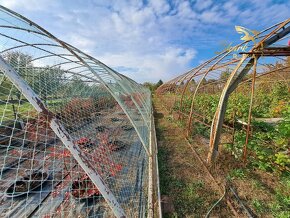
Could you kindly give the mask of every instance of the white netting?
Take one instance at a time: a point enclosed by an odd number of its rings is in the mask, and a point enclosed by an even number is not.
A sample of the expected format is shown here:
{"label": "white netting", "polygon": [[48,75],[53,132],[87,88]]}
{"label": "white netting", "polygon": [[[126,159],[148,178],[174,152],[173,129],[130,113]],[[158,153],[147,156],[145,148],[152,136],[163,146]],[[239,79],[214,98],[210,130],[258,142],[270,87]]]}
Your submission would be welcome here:
{"label": "white netting", "polygon": [[50,124],[52,117],[59,120],[71,137],[75,146],[82,151],[81,159],[89,160],[89,164],[102,179],[115,197],[127,216],[132,217],[145,216],[147,204],[148,180],[148,154],[150,143],[151,101],[150,92],[139,84],[124,76],[119,74],[98,61],[81,52],[75,48],[56,39],[47,32],[10,12],[3,8],[0,11],[0,54],[7,64],[11,66],[39,97],[50,113],[39,113],[19,89],[5,74],[5,70],[1,66],[0,79],[0,156],[0,216],[9,217],[111,217],[114,213],[102,197],[98,189],[87,175],[71,153],[51,128]]}

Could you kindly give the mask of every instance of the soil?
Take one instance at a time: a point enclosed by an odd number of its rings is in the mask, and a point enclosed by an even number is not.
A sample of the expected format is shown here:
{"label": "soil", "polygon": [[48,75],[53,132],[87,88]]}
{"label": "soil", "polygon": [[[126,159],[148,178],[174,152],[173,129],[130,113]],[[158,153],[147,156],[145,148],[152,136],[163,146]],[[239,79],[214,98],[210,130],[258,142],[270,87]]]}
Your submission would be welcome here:
{"label": "soil", "polygon": [[[221,195],[218,187],[215,186],[207,175],[207,174],[202,163],[193,157],[193,152],[184,137],[185,131],[172,122],[169,118],[170,116],[168,111],[163,108],[161,103],[155,97],[154,101],[155,115],[155,120],[158,144],[158,159],[160,171],[160,186],[162,198],[167,200],[163,202],[173,202],[173,205],[163,204],[162,208],[171,208],[163,217],[195,217],[205,216],[206,212]],[[218,209],[218,213],[214,211],[211,216],[219,216],[228,217],[232,216],[231,210],[226,207],[226,203],[222,202]],[[171,211],[173,207],[175,211]]]}
{"label": "soil", "polygon": [[98,132],[103,132],[108,129],[107,127],[103,126],[97,126],[96,129]]}
{"label": "soil", "polygon": [[[171,208],[168,212],[164,214],[164,217],[204,217],[209,209],[222,195],[220,187],[217,186],[209,175],[205,166],[198,158],[195,158],[195,154],[193,149],[185,138],[186,131],[174,123],[170,114],[163,106],[159,99],[154,98],[155,117],[158,145],[158,157],[160,172],[160,185],[162,198],[166,198],[166,202],[173,202],[173,205],[169,205],[163,204],[163,208]],[[212,217],[233,217],[233,213],[229,209],[225,200],[221,200],[223,201],[215,208],[211,214]],[[171,209],[174,208],[174,213]]]}
{"label": "soil", "polygon": [[72,194],[75,198],[82,199],[92,198],[92,197],[100,195],[99,191],[98,190],[90,179],[85,179],[83,180],[79,180],[75,181],[72,185]]}
{"label": "soil", "polygon": [[86,148],[91,147],[95,144],[90,140],[92,139],[88,139],[83,141],[78,141],[77,144],[81,147]]}
{"label": "soil", "polygon": [[122,141],[116,140],[115,141],[111,141],[110,144],[112,146],[109,148],[113,151],[118,151],[126,147],[128,145]]}
{"label": "soil", "polygon": [[112,122],[117,122],[121,121],[121,119],[114,117],[112,118],[111,119]]}
{"label": "soil", "polygon": [[125,125],[120,128],[123,128],[121,129],[125,131],[129,131],[133,130],[133,126],[129,125]]}
{"label": "soil", "polygon": [[12,197],[15,195],[19,196],[22,194],[26,194],[26,193],[35,189],[40,186],[43,182],[45,182],[48,176],[47,173],[39,172],[35,172],[30,175],[26,176],[22,179],[17,181],[10,186],[6,191],[7,195]]}

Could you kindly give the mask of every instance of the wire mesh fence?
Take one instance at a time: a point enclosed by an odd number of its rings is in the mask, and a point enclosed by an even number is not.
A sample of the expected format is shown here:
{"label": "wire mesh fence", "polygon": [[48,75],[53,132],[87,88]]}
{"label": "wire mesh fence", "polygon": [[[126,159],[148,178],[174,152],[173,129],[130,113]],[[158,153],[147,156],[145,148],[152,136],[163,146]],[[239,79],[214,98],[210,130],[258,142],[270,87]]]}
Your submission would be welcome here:
{"label": "wire mesh fence", "polygon": [[150,136],[152,115],[150,92],[142,86],[130,79],[116,72],[97,60],[60,40],[27,19],[1,6],[0,11],[0,53],[1,57],[0,70],[0,134],[0,215],[4,217],[108,217],[116,216],[144,217],[147,212],[149,159],[151,142]]}

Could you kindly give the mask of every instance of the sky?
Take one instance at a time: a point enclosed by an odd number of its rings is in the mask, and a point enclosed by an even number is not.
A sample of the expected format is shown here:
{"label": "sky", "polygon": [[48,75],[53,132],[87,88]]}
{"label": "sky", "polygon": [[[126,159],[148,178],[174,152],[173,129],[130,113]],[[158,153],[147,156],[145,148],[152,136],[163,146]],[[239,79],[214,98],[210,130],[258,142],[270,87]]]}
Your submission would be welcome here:
{"label": "sky", "polygon": [[259,31],[290,17],[290,0],[253,0],[249,1],[243,0],[193,0],[189,1],[177,0],[60,0],[0,0],[0,4],[19,13],[38,24],[60,39],[67,42],[93,56],[119,72],[130,77],[140,83],[147,81],[156,82],[160,79],[167,81],[189,70],[215,55],[215,52],[222,51],[224,43],[240,43],[240,35],[235,30],[235,24]]}

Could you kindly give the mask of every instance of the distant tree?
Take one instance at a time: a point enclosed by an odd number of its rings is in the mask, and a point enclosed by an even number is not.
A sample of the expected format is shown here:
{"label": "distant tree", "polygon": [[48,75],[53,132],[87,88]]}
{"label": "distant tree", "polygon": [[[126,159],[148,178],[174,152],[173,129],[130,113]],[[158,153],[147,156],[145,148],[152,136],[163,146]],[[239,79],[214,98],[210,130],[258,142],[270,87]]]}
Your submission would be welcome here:
{"label": "distant tree", "polygon": [[57,90],[59,90],[63,85],[63,78],[64,72],[59,68],[51,68],[47,66],[43,68],[35,68],[33,71],[34,76],[33,74],[34,80],[32,85],[36,88],[35,89],[36,93],[40,95],[40,97],[46,101],[49,95],[50,96],[56,96],[57,94]]}
{"label": "distant tree", "polygon": [[[12,52],[8,52],[3,55],[4,60],[12,66],[19,75],[25,78],[26,78],[27,83],[28,81],[33,79],[27,77],[29,71],[30,72],[31,71],[33,66],[31,62],[32,60],[32,56],[29,55],[18,51],[14,51]],[[14,88],[12,93],[20,100],[21,98],[21,93],[15,88]],[[13,86],[11,82],[7,80],[5,80],[3,85],[5,85],[12,88],[12,86]]]}
{"label": "distant tree", "polygon": [[79,77],[74,75],[66,85],[67,87],[66,92],[70,95],[77,96],[86,94],[90,93],[90,89],[91,91],[92,87],[88,86],[88,84]]}
{"label": "distant tree", "polygon": [[31,60],[32,62],[32,56],[29,55],[18,51],[14,51],[12,52],[8,52],[3,55],[3,58],[22,76],[24,76],[30,71],[33,66]]}
{"label": "distant tree", "polygon": [[147,87],[151,92],[154,92],[156,88],[155,85],[155,84],[149,82],[145,82],[144,84],[143,82],[143,86]]}
{"label": "distant tree", "polygon": [[221,73],[220,76],[220,80],[225,80],[229,77],[230,73],[228,69],[227,70]]}
{"label": "distant tree", "polygon": [[163,84],[163,81],[160,79],[156,84],[148,82],[144,82],[143,85],[144,86],[148,88],[151,92],[154,92],[157,88]]}
{"label": "distant tree", "polygon": [[157,88],[163,84],[163,81],[160,79],[156,84],[156,88]]}
{"label": "distant tree", "polygon": [[[2,75],[0,77],[0,95],[2,100],[4,96],[5,97],[10,94],[10,90],[13,88],[13,84],[12,83],[6,76]],[[15,91],[18,91],[15,89],[14,87]]]}
{"label": "distant tree", "polygon": [[203,85],[207,83],[207,81],[204,77],[203,80],[202,79],[201,84],[203,84]]}

